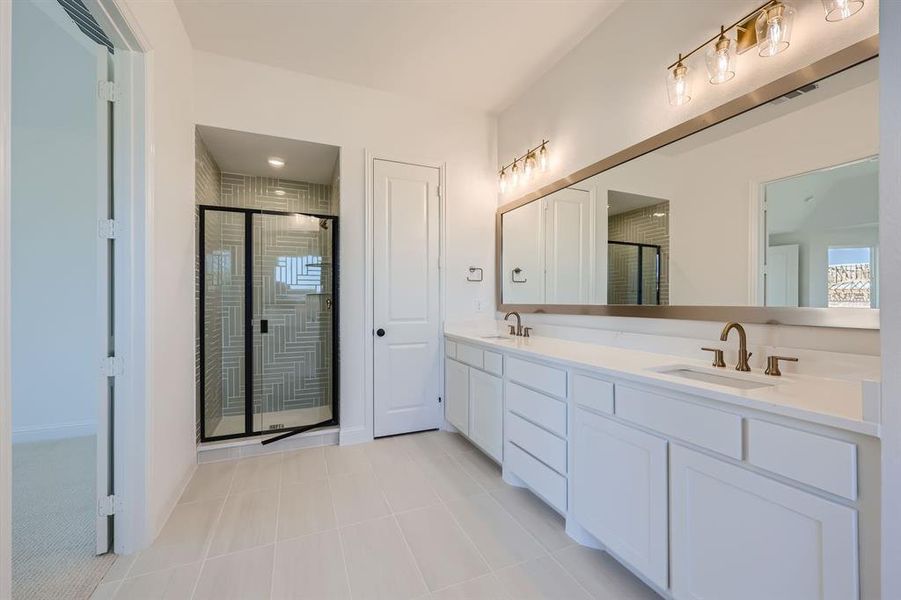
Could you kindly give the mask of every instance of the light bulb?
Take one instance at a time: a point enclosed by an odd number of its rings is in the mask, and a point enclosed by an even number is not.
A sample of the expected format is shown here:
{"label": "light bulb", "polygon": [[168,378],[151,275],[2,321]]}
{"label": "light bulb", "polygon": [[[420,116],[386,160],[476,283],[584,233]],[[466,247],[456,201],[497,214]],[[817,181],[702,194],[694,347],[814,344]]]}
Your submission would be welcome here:
{"label": "light bulb", "polygon": [[721,34],[717,41],[708,50],[706,56],[706,60],[710,84],[719,84],[724,83],[734,78],[735,74],[734,64],[735,58],[735,49],[732,40],[726,37],[724,28],[721,26]]}
{"label": "light bulb", "polygon": [[687,104],[691,99],[691,85],[688,76],[688,68],[683,64],[681,54],[678,61],[672,70],[667,73],[667,91],[669,102],[672,106],[681,106]]}
{"label": "light bulb", "polygon": [[757,39],[759,40],[759,56],[764,57],[773,56],[789,48],[794,14],[794,10],[791,6],[778,2],[772,6],[762,11],[756,22]]}
{"label": "light bulb", "polygon": [[547,171],[549,167],[549,153],[546,146],[546,142],[543,142],[539,150],[538,155],[539,167],[541,171]]}
{"label": "light bulb", "polygon": [[825,12],[825,17],[828,22],[836,22],[846,19],[860,11],[864,5],[864,0],[822,0]]}
{"label": "light bulb", "polygon": [[281,168],[285,166],[285,160],[279,157],[270,157],[267,161],[269,165],[275,168]]}
{"label": "light bulb", "polygon": [[499,189],[502,194],[506,191],[507,185],[507,177],[505,168],[503,168],[499,176]]}
{"label": "light bulb", "polygon": [[518,186],[520,182],[520,178],[521,172],[517,160],[514,160],[513,166],[511,168],[511,173],[512,185],[514,188]]}

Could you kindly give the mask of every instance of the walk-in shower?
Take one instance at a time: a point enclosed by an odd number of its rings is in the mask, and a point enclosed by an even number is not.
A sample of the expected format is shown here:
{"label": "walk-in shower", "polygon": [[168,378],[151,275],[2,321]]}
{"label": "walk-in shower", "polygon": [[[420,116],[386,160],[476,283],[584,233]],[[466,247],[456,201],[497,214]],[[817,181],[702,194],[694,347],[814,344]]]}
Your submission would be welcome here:
{"label": "walk-in shower", "polygon": [[[339,231],[338,204],[337,147],[208,128],[198,128],[197,148],[198,248],[198,345],[199,441],[211,441],[282,432],[286,434],[338,424],[337,382],[338,356],[337,266]],[[298,179],[273,178],[266,170],[269,151],[278,151]],[[241,174],[258,165],[264,165],[251,175]],[[267,150],[261,153],[247,151],[257,146]]]}

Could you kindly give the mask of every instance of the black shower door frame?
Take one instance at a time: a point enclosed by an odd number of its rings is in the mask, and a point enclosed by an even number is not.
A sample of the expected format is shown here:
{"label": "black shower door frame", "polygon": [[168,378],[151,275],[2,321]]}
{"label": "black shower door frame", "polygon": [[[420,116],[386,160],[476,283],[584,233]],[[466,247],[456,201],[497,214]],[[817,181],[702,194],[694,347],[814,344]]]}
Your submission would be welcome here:
{"label": "black shower door frame", "polygon": [[616,245],[637,248],[637,305],[643,305],[643,252],[645,248],[652,249],[655,253],[655,291],[656,305],[660,305],[661,293],[660,285],[661,265],[661,245],[633,242],[608,240],[608,245]]}
{"label": "black shower door frame", "polygon": [[[263,441],[272,441],[314,429],[339,426],[339,400],[339,305],[338,301],[339,281],[339,217],[331,215],[209,205],[199,205],[198,247],[199,283],[198,330],[199,334],[200,436],[201,442],[229,440],[274,434],[275,437]],[[300,216],[316,218],[329,221],[332,228],[331,252],[332,256],[331,298],[332,302],[332,340],[331,391],[332,419],[315,424],[262,431],[253,431],[254,358],[253,343],[254,326],[253,321],[253,240],[253,215]],[[244,306],[245,368],[245,380],[244,433],[216,436],[207,436],[205,418],[206,391],[205,387],[206,355],[206,343],[204,319],[206,298],[205,217],[207,212],[227,212],[244,214],[245,302]]]}

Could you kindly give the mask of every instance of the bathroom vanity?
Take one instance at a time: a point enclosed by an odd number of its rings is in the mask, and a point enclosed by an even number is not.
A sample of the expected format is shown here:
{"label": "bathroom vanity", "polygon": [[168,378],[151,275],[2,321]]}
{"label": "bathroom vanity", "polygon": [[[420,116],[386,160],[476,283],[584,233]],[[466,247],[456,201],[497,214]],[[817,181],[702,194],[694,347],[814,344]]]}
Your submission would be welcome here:
{"label": "bathroom vanity", "polygon": [[712,367],[706,361],[544,337],[521,338],[461,330],[446,331],[446,420],[503,467],[503,477],[509,484],[526,487],[565,517],[568,535],[585,545],[605,549],[665,597],[680,599],[850,599],[875,597],[878,571],[879,519],[879,426],[870,418],[879,398],[865,393],[863,383],[793,374],[776,377]]}

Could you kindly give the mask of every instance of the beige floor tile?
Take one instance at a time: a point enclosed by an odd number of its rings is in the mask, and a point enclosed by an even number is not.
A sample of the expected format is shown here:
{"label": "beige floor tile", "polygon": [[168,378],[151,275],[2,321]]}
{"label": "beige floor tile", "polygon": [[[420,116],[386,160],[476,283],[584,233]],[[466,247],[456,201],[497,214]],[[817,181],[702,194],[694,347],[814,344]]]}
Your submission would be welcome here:
{"label": "beige floor tile", "polygon": [[460,467],[455,460],[447,455],[420,462],[434,489],[445,502],[451,502],[461,498],[478,494],[484,491],[482,487]]}
{"label": "beige floor tile", "polygon": [[344,559],[337,529],[277,543],[276,548],[272,598],[279,600],[342,600],[350,598],[350,591],[344,564]]}
{"label": "beige floor tile", "polygon": [[550,556],[546,556],[495,572],[500,583],[505,592],[512,598],[519,600],[590,600],[590,597],[564,569]]}
{"label": "beige floor tile", "polygon": [[237,461],[225,461],[221,462],[199,464],[192,478],[179,500],[180,503],[221,498],[227,496],[237,464]]}
{"label": "beige floor tile", "polygon": [[320,447],[302,449],[285,453],[282,462],[282,483],[286,484],[319,480],[327,477],[327,473],[324,449]]}
{"label": "beige floor tile", "polygon": [[277,490],[263,490],[230,495],[226,501],[209,550],[209,556],[213,557],[263,545],[271,544],[275,541],[278,500]]}
{"label": "beige floor tile", "polygon": [[546,551],[523,527],[488,494],[481,494],[451,503],[447,506],[462,528],[478,548],[493,570],[509,566],[545,555]]}
{"label": "beige floor tile", "polygon": [[507,596],[499,582],[493,574],[488,574],[473,580],[452,586],[433,593],[432,596],[433,600],[515,600]]}
{"label": "beige floor tile", "polygon": [[504,487],[490,490],[491,495],[496,498],[505,509],[511,514],[551,552],[573,545],[574,541],[565,534],[565,520],[528,490],[505,485]]}
{"label": "beige floor tile", "polygon": [[326,478],[316,481],[283,485],[280,492],[280,497],[278,521],[278,539],[282,540],[336,528],[336,522],[329,482]]}
{"label": "beige floor tile", "polygon": [[230,493],[238,493],[277,488],[280,481],[283,456],[279,454],[273,454],[243,459],[238,462],[230,490]]}
{"label": "beige floor tile", "polygon": [[404,600],[420,597],[428,591],[394,518],[390,516],[368,521],[340,530],[352,595],[355,600],[366,599]]}
{"label": "beige floor tile", "polygon": [[435,506],[395,515],[430,590],[436,590],[480,576],[490,570],[473,545],[467,538],[444,506]]}
{"label": "beige floor tile", "polygon": [[223,503],[222,499],[177,505],[173,511],[158,537],[150,547],[139,554],[129,573],[129,577],[134,577],[148,573],[195,562],[202,559],[206,546]]}
{"label": "beige floor tile", "polygon": [[366,520],[384,516],[391,513],[373,473],[367,472],[330,478],[331,491],[338,524],[344,526]]}
{"label": "beige floor tile", "polygon": [[198,562],[125,580],[115,595],[116,600],[190,600],[201,569],[202,563]]}
{"label": "beige floor tile", "polygon": [[431,431],[408,435],[397,438],[405,444],[408,452],[417,460],[446,456],[445,444],[443,444],[438,431]]}
{"label": "beige floor tile", "polygon": [[117,556],[116,560],[104,576],[103,581],[106,582],[122,580],[127,576],[138,555],[136,553],[129,555],[121,555]]}
{"label": "beige floor tile", "polygon": [[649,587],[614,559],[607,553],[578,545],[574,545],[555,553],[558,561],[596,600],[659,600],[659,596]]}
{"label": "beige floor tile", "polygon": [[95,589],[90,597],[90,600],[113,600],[116,592],[121,584],[119,580],[101,582]]}
{"label": "beige floor tile", "polygon": [[274,544],[206,560],[203,566],[193,600],[252,600],[269,598],[272,575]]}
{"label": "beige floor tile", "polygon": [[460,434],[446,431],[437,431],[427,434],[433,436],[436,440],[439,446],[447,453],[453,455],[475,451],[479,451],[476,447]]}
{"label": "beige floor tile", "polygon": [[370,472],[372,468],[363,445],[339,446],[325,446],[325,455],[329,477],[360,473]]}
{"label": "beige floor tile", "polygon": [[479,450],[456,454],[455,457],[462,469],[481,485],[487,489],[492,489],[502,487],[508,484],[503,481],[501,467]]}
{"label": "beige floor tile", "polygon": [[409,445],[403,441],[403,436],[397,436],[395,437],[378,439],[371,443],[364,444],[363,447],[374,471],[378,474],[382,474],[395,472],[401,469],[412,458],[408,450]]}
{"label": "beige floor tile", "polygon": [[441,502],[421,466],[408,457],[394,463],[396,468],[388,470],[376,471],[376,478],[392,511],[400,512],[436,504]]}

